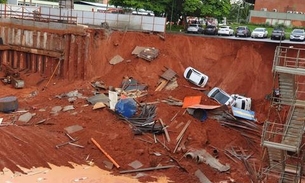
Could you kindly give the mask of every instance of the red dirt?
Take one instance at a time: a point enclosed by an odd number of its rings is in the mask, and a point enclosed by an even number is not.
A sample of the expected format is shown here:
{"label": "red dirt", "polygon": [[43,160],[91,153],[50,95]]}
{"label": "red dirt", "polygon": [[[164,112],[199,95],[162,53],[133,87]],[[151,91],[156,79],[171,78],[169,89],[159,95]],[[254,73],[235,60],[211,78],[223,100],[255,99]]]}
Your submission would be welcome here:
{"label": "red dirt", "polygon": [[[207,74],[209,78],[207,90],[217,85],[229,93],[243,94],[253,99],[252,108],[255,112],[259,123],[263,123],[268,117],[269,102],[263,98],[272,91],[273,79],[271,71],[274,51],[276,44],[268,43],[212,38],[197,37],[186,35],[167,34],[164,40],[154,34],[131,32],[113,32],[107,36],[101,36],[92,43],[91,54],[92,62],[87,62],[87,72],[91,79],[79,81],[70,81],[53,78],[46,88],[47,80],[37,86],[36,84],[42,77],[34,73],[21,74],[27,86],[23,89],[17,90],[7,85],[1,85],[0,97],[14,95],[18,97],[19,105],[19,110],[27,110],[36,115],[26,124],[17,121],[14,126],[0,127],[1,136],[0,151],[1,158],[0,169],[6,167],[14,171],[20,171],[16,164],[26,168],[46,166],[50,163],[60,166],[70,166],[69,162],[83,164],[88,155],[99,167],[104,168],[103,160],[108,160],[89,139],[93,137],[121,166],[120,170],[131,169],[128,164],[135,160],[139,160],[146,167],[156,166],[159,162],[163,165],[172,164],[167,154],[175,157],[188,172],[184,172],[178,168],[149,172],[150,177],[146,177],[139,179],[143,181],[154,180],[153,176],[167,175],[173,182],[200,182],[194,173],[198,168],[213,182],[233,179],[237,182],[250,182],[249,176],[247,176],[245,167],[241,161],[235,162],[230,159],[220,150],[219,159],[222,164],[230,164],[231,168],[229,172],[221,173],[205,164],[196,164],[193,160],[182,158],[183,152],[172,154],[175,145],[174,141],[183,127],[175,128],[178,123],[192,121],[186,133],[188,139],[187,148],[204,149],[211,153],[213,146],[221,150],[229,146],[238,146],[250,151],[253,149],[238,131],[221,126],[216,120],[211,119],[201,122],[186,113],[183,116],[183,108],[162,103],[157,104],[157,117],[162,119],[167,124],[174,123],[168,128],[172,141],[168,146],[172,151],[168,152],[159,144],[150,144],[136,139],[128,125],[117,118],[117,116],[106,109],[92,110],[92,106],[84,106],[88,102],[84,99],[78,99],[73,103],[75,110],[63,112],[53,116],[50,112],[52,107],[71,105],[66,98],[57,98],[56,96],[76,89],[85,96],[92,96],[94,90],[91,86],[90,82],[96,79],[104,81],[107,86],[119,87],[124,76],[131,76],[140,82],[148,84],[148,96],[138,99],[143,102],[151,102],[171,96],[183,100],[185,96],[202,95],[202,104],[216,104],[203,93],[184,86],[194,86],[183,79],[183,72],[186,67],[191,66]],[[158,80],[164,66],[173,69],[178,75],[178,86],[175,90],[155,92]],[[84,129],[71,135],[80,139],[77,143],[86,147],[83,149],[72,146],[65,146],[56,150],[55,145],[69,140],[65,134],[64,128],[76,124],[81,125]],[[145,46],[158,48],[160,52],[158,58],[151,62],[135,57],[131,53],[135,46]],[[260,166],[261,154],[261,147],[257,144],[253,155],[257,168]],[[4,122],[10,122],[20,115],[20,113],[13,113],[9,114],[0,114]],[[117,54],[123,57],[124,61],[116,65],[109,65],[109,60]],[[48,119],[45,125],[35,125],[39,120]],[[164,155],[159,157],[148,154],[152,152],[159,152]],[[177,122],[170,122],[171,118],[180,110],[176,118]],[[149,139],[150,134],[146,134],[142,138]],[[113,173],[118,174],[119,170],[113,168]],[[157,137],[163,142],[163,136]]]}

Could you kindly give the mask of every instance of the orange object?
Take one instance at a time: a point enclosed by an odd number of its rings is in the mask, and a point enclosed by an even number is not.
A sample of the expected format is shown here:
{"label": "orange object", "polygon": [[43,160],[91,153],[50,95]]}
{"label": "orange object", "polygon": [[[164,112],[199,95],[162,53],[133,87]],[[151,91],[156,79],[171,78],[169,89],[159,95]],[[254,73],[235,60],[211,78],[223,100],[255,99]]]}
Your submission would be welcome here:
{"label": "orange object", "polygon": [[100,151],[102,151],[103,154],[117,167],[115,168],[120,168],[120,167],[112,157],[103,149],[102,148],[92,137],[91,140],[96,146],[97,146]]}
{"label": "orange object", "polygon": [[201,96],[188,96],[184,98],[183,104],[182,108],[188,108],[186,107],[190,106],[197,104],[200,104],[201,100]]}

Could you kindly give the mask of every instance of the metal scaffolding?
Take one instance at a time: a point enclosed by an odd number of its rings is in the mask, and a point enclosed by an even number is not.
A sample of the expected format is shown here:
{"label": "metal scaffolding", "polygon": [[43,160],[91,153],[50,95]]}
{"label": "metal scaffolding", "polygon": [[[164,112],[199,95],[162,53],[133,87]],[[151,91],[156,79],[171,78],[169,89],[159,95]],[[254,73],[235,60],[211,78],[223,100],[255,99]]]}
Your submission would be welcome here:
{"label": "metal scaffolding", "polygon": [[268,166],[263,169],[263,173],[269,176],[273,175],[279,178],[279,183],[300,183],[303,175],[305,175],[304,156],[303,147],[302,143],[305,125],[305,49],[281,46],[277,46],[274,57],[272,70],[274,75],[274,91],[276,90],[279,94],[271,96],[271,106],[286,106],[289,110],[285,121],[281,122],[273,121],[266,121],[264,124],[261,141],[262,147],[266,150],[266,154],[268,161]]}

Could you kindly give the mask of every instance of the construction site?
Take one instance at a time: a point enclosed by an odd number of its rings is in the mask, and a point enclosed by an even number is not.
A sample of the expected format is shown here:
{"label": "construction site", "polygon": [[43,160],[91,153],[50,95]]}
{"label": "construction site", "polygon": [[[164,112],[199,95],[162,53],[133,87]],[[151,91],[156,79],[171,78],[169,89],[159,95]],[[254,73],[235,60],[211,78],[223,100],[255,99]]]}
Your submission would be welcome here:
{"label": "construction site", "polygon": [[[1,170],[8,169],[18,176],[0,177],[1,182],[17,182],[17,178],[22,175],[33,176],[38,174],[43,182],[101,182],[102,179],[88,176],[84,179],[68,179],[63,175],[56,177],[47,177],[47,173],[35,172],[35,168],[40,167],[51,168],[51,166],[74,168],[73,164],[93,166],[106,170],[114,177],[112,183],[122,175],[131,178],[131,182],[183,182],[190,183],[201,182],[226,183],[267,182],[300,183],[305,175],[304,151],[305,91],[305,49],[303,45],[290,43],[286,44],[194,36],[184,34],[162,33],[147,31],[130,31],[101,26],[89,26],[67,21],[51,24],[45,20],[36,20],[1,17],[0,24],[1,91],[0,100]],[[223,106],[206,96],[213,87],[219,87],[231,94],[235,93],[252,98],[251,111],[255,112],[255,120],[247,120],[234,116],[229,106]],[[200,88],[187,81],[183,76],[184,70],[190,66],[208,75],[209,79],[205,87]],[[114,98],[118,101],[131,97],[137,105],[124,109],[125,117],[118,114]],[[202,109],[203,105],[205,110],[200,110],[200,118],[189,109]],[[197,100],[194,105],[187,104],[189,98]]]}

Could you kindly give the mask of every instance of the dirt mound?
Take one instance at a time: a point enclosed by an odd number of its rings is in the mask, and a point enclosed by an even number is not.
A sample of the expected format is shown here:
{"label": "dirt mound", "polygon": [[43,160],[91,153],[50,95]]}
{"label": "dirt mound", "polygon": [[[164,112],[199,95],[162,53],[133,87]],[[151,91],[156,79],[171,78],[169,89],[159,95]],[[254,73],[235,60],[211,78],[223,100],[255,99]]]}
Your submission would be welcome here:
{"label": "dirt mound", "polygon": [[[101,80],[108,86],[119,87],[124,76],[130,76],[140,82],[148,85],[148,95],[138,100],[144,102],[151,102],[164,99],[170,96],[183,100],[187,96],[198,95],[202,96],[201,104],[216,104],[216,102],[208,99],[202,91],[194,90],[186,86],[193,86],[182,77],[184,69],[191,66],[203,72],[209,76],[207,91],[211,88],[216,86],[220,87],[229,93],[236,93],[245,95],[253,99],[253,110],[257,112],[259,122],[266,120],[268,102],[263,97],[272,91],[273,77],[271,71],[275,44],[258,42],[240,41],[217,38],[211,38],[174,34],[165,34],[165,40],[154,34],[131,32],[113,32],[106,37],[101,31],[92,30],[92,34],[95,38],[91,44],[90,55],[92,61],[86,64],[87,81],[69,81],[55,78],[38,82],[43,78],[23,75],[23,77],[28,84],[23,90],[16,90],[8,86],[2,86],[1,96],[13,95],[18,96],[20,107],[34,115],[29,123],[15,122],[20,113],[0,114],[5,122],[15,121],[13,125],[1,127],[2,140],[0,153],[3,157],[0,164],[0,168],[6,167],[16,171],[18,165],[28,168],[35,166],[47,166],[47,162],[57,165],[69,165],[69,161],[84,164],[86,159],[93,159],[96,165],[104,169],[103,161],[108,159],[91,143],[90,138],[96,139],[109,154],[121,165],[121,169],[131,169],[128,164],[135,160],[139,160],[145,168],[160,164],[165,165],[171,163],[169,155],[178,160],[185,169],[173,168],[166,170],[149,172],[149,177],[140,178],[143,181],[154,180],[153,176],[167,175],[173,182],[198,182],[198,178],[193,175],[198,168],[213,182],[217,182],[231,178],[238,182],[250,182],[249,177],[245,175],[245,168],[241,161],[234,162],[224,154],[223,150],[229,146],[238,146],[251,151],[249,144],[243,136],[235,130],[221,126],[216,120],[211,119],[201,122],[184,112],[183,108],[162,103],[157,104],[157,117],[162,119],[168,125],[168,129],[173,141],[166,145],[171,149],[170,153],[161,145],[152,141],[152,134],[141,136],[152,143],[140,141],[132,132],[131,127],[107,109],[93,110],[85,98],[79,98],[72,103],[74,110],[53,114],[51,109],[56,106],[66,106],[72,104],[66,98],[57,96],[77,89],[85,97],[93,96],[94,90],[91,85],[92,80]],[[181,158],[184,152],[172,153],[176,145],[174,141],[188,120],[192,121],[186,133],[187,140],[186,148],[200,149],[204,148],[211,152],[215,146],[219,151],[219,161],[224,164],[230,164],[231,168],[228,173],[221,173],[205,164],[198,164],[190,159]],[[163,90],[159,92],[155,92],[159,78],[165,68],[170,68],[177,73],[178,88],[174,90]],[[154,47],[160,50],[158,58],[150,62],[146,61],[131,54],[135,46]],[[65,134],[64,128],[72,125],[81,125],[83,129],[72,134],[84,148],[80,148],[73,146],[65,146],[59,149],[55,149],[56,145],[69,140]],[[115,65],[109,64],[110,59],[117,55],[123,57],[124,61]],[[259,167],[260,152],[256,150],[253,156]],[[163,156],[154,156],[152,152],[159,152]],[[159,140],[164,141],[164,136],[158,136]],[[176,113],[177,115],[174,121],[170,121]],[[117,174],[119,170],[114,169],[113,173]],[[47,121],[37,125],[41,120]],[[183,126],[177,127],[183,122]],[[259,149],[258,143],[255,148]]]}

